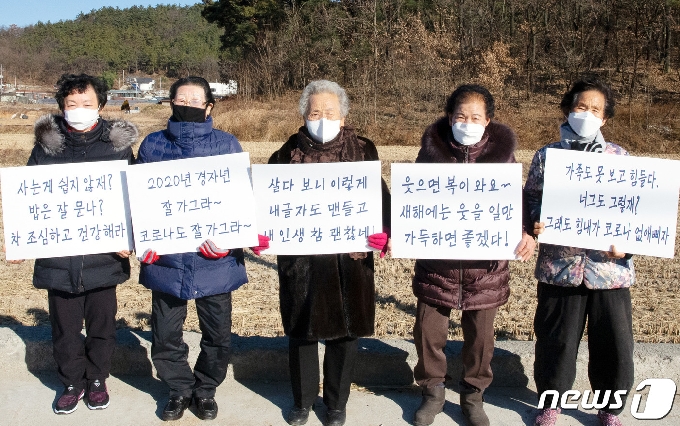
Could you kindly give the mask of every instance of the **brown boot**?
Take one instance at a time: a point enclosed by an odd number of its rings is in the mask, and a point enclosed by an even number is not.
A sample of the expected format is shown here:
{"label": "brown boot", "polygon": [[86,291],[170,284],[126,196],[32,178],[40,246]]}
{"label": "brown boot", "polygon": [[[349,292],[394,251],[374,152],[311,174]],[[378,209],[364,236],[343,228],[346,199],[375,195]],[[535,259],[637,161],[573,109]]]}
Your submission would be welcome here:
{"label": "brown boot", "polygon": [[474,389],[462,389],[460,395],[460,406],[465,417],[467,426],[489,426],[490,424],[489,420],[483,408],[483,393]]}
{"label": "brown boot", "polygon": [[432,424],[436,415],[443,411],[443,407],[445,402],[445,388],[443,383],[432,387],[423,387],[422,392],[422,401],[420,406],[416,412],[413,424],[415,426],[427,426]]}

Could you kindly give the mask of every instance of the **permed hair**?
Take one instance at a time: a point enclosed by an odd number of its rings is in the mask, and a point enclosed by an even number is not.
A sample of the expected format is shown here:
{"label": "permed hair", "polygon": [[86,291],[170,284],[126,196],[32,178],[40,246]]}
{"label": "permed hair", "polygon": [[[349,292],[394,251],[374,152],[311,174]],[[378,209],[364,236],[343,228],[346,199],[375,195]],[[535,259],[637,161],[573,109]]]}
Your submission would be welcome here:
{"label": "permed hair", "polygon": [[560,104],[561,110],[565,116],[569,115],[570,111],[575,107],[578,101],[578,96],[582,93],[591,90],[595,90],[601,93],[605,99],[604,118],[608,119],[613,117],[615,113],[615,101],[613,93],[610,87],[604,83],[596,79],[583,79],[573,83],[571,89],[564,94]]}
{"label": "permed hair", "polygon": [[106,83],[102,79],[92,76],[83,73],[79,75],[73,74],[63,74],[56,84],[57,88],[55,98],[61,111],[64,112],[64,102],[65,98],[74,93],[84,93],[90,86],[95,91],[100,109],[104,107],[107,101],[107,92],[108,88]]}
{"label": "permed hair", "polygon": [[455,89],[453,93],[448,97],[446,102],[445,111],[448,114],[452,114],[459,105],[468,101],[474,98],[480,98],[484,101],[486,113],[486,118],[490,119],[494,117],[495,111],[495,101],[489,90],[483,86],[474,84],[469,84],[467,85],[462,85]]}
{"label": "permed hair", "polygon": [[187,76],[179,79],[172,84],[169,90],[169,97],[171,100],[175,98],[177,91],[179,87],[188,85],[200,87],[204,90],[205,97],[207,104],[215,104],[215,100],[210,88],[209,83],[204,78],[196,76]]}
{"label": "permed hair", "polygon": [[349,100],[345,90],[341,86],[334,82],[326,80],[316,80],[309,83],[302,92],[299,102],[299,111],[303,118],[307,116],[309,109],[309,100],[311,95],[326,93],[337,95],[340,105],[340,111],[342,118],[346,117],[349,111]]}

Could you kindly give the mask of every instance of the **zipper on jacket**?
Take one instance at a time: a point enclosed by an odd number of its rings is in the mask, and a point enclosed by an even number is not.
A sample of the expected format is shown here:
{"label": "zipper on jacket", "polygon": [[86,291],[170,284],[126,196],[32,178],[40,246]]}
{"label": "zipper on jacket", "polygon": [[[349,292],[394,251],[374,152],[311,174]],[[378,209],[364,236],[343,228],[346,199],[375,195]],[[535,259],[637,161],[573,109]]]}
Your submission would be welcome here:
{"label": "zipper on jacket", "polygon": [[78,286],[79,293],[80,292],[84,292],[85,289],[84,288],[82,276],[83,276],[84,260],[84,256],[81,256],[81,265],[79,273]]}
{"label": "zipper on jacket", "polygon": [[463,275],[462,260],[459,260],[459,282],[458,303],[458,309],[461,310],[462,308],[462,302],[463,282]]}
{"label": "zipper on jacket", "polygon": [[[458,304],[458,309],[462,311],[463,282],[463,273],[462,260],[459,260],[459,281]],[[466,145],[464,148],[465,154],[464,163],[469,163],[469,149]]]}

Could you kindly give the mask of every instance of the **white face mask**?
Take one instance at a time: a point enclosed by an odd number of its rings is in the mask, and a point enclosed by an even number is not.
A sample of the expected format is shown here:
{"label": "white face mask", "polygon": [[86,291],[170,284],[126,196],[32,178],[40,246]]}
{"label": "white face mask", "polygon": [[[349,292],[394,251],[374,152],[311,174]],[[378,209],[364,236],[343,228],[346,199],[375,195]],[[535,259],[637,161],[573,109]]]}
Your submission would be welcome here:
{"label": "white face mask", "polygon": [[587,112],[571,112],[568,116],[568,122],[574,132],[584,138],[596,135],[603,123],[603,120],[586,111]]}
{"label": "white face mask", "polygon": [[313,139],[319,142],[325,143],[331,141],[339,134],[341,126],[341,120],[330,120],[323,118],[312,121],[306,120],[306,126]]}
{"label": "white face mask", "polygon": [[97,109],[81,108],[77,108],[64,111],[64,117],[69,126],[80,131],[86,130],[92,127],[97,121],[99,117],[99,113]]}
{"label": "white face mask", "polygon": [[455,140],[463,145],[469,146],[477,143],[481,140],[485,130],[485,126],[480,124],[472,123],[455,122],[452,127],[453,136]]}

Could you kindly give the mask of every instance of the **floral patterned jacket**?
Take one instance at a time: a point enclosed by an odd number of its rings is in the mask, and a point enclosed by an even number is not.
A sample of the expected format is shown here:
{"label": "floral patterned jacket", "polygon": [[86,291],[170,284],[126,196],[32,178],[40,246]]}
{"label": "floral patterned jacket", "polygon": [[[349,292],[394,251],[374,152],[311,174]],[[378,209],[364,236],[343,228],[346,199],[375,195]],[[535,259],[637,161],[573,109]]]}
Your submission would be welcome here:
{"label": "floral patterned jacket", "polygon": [[[630,287],[635,281],[635,273],[632,259],[629,255],[622,259],[610,259],[605,252],[601,251],[547,244],[540,244],[538,258],[535,271],[535,276],[539,282],[568,287],[575,287],[584,284],[591,289],[613,289]],[[527,202],[532,223],[538,222],[540,218],[544,179],[546,150],[550,148],[565,149],[559,141],[547,145],[537,151],[533,158],[524,189],[525,198]],[[627,151],[618,145],[607,142],[604,154],[628,155]]]}

